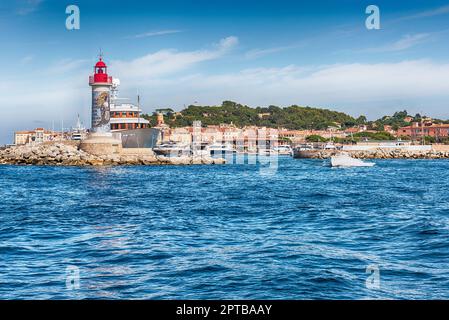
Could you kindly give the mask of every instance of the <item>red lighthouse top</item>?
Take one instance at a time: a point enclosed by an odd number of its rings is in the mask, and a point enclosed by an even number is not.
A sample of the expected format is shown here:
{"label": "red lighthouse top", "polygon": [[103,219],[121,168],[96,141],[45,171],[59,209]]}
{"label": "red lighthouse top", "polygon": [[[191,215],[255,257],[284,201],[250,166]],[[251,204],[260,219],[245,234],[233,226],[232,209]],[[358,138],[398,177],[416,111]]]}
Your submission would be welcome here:
{"label": "red lighthouse top", "polygon": [[107,73],[107,66],[103,61],[101,56],[100,55],[99,61],[95,64],[94,69],[94,76],[89,77],[89,84],[100,83],[105,83],[112,84],[112,77],[109,77]]}

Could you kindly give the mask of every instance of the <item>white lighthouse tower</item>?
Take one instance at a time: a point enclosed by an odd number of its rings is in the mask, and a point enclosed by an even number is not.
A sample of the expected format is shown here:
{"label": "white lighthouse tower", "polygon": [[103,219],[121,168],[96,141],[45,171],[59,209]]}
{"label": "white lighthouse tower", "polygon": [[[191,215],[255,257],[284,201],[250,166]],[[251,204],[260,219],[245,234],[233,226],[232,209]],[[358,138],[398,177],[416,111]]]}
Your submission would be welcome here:
{"label": "white lighthouse tower", "polygon": [[102,61],[102,57],[100,56],[99,60],[94,67],[94,75],[89,77],[89,84],[92,88],[92,103],[91,126],[91,132],[101,135],[107,136],[111,136],[110,131],[110,98],[112,83],[112,77],[108,76],[107,69],[107,65]]}
{"label": "white lighthouse tower", "polygon": [[110,127],[110,108],[111,88],[113,84],[112,76],[111,78],[107,72],[107,66],[103,61],[101,54],[99,60],[94,67],[94,74],[89,77],[89,84],[92,89],[91,125],[91,127],[88,139],[84,140],[80,146],[84,150],[89,153],[99,155],[119,153],[121,149],[121,141],[113,138]]}

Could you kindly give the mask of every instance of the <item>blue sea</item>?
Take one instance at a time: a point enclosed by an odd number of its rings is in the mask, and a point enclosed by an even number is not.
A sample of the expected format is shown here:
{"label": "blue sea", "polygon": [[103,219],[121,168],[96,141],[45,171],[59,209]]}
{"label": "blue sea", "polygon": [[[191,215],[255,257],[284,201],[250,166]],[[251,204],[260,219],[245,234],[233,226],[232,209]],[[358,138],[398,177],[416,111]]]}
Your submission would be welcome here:
{"label": "blue sea", "polygon": [[449,299],[449,160],[375,160],[375,167],[339,169],[328,167],[322,160],[304,160],[280,157],[276,165],[267,171],[267,164],[241,163],[207,166],[65,167],[25,166],[0,166],[0,299],[436,299]]}

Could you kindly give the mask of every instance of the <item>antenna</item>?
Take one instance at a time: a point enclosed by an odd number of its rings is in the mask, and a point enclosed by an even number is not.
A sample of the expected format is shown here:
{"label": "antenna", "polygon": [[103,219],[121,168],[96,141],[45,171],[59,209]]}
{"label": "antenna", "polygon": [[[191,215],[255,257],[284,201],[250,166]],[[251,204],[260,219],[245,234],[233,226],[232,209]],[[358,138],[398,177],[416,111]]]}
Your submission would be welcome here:
{"label": "antenna", "polygon": [[78,112],[77,117],[77,129],[80,130],[81,130],[81,127],[80,116]]}
{"label": "antenna", "polygon": [[140,96],[138,91],[137,94],[137,103],[138,111],[137,109],[138,121],[138,130],[140,127]]}

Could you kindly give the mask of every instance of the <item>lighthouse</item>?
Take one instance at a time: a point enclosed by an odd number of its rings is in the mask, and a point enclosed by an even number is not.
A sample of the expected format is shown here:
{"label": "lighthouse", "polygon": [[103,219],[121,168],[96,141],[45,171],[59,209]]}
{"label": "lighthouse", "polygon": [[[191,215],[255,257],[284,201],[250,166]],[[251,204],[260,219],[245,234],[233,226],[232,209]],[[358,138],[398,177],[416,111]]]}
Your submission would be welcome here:
{"label": "lighthouse", "polygon": [[110,136],[110,98],[112,83],[112,77],[109,76],[107,72],[107,66],[103,61],[100,55],[99,61],[94,65],[94,75],[89,77],[89,84],[92,89],[92,98],[91,121],[91,132],[99,135]]}
{"label": "lighthouse", "polygon": [[80,145],[81,149],[89,153],[100,156],[105,155],[120,154],[122,147],[122,142],[120,138],[114,138],[110,128],[110,108],[111,88],[113,84],[112,77],[109,76],[107,72],[107,66],[103,61],[101,54],[99,60],[94,67],[94,74],[89,77],[89,84],[92,90],[91,123],[91,127],[88,138],[82,141]]}

